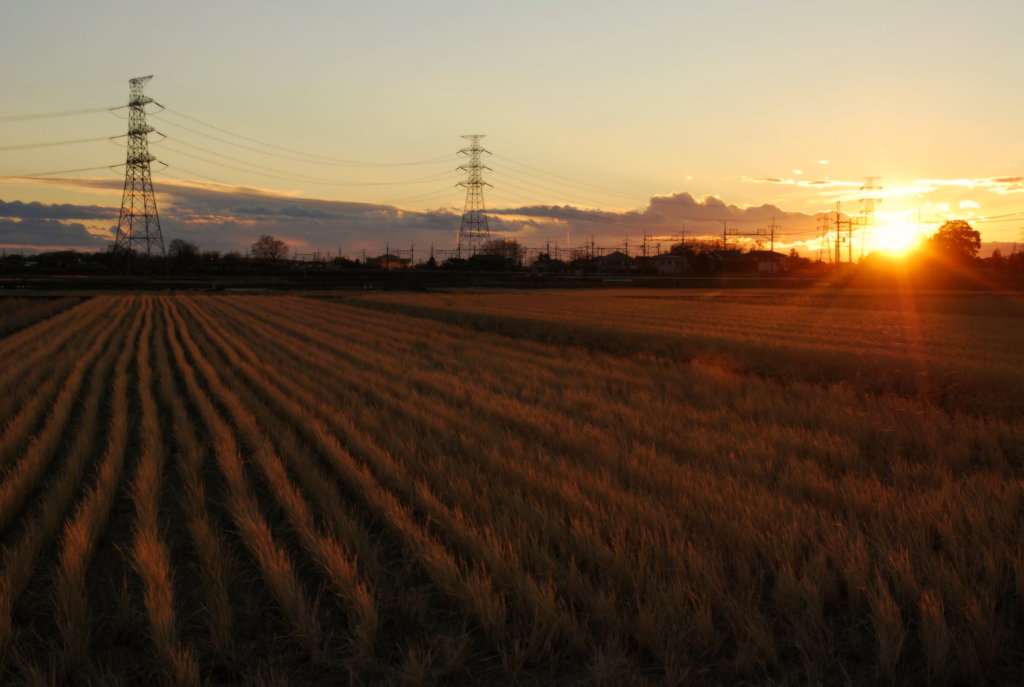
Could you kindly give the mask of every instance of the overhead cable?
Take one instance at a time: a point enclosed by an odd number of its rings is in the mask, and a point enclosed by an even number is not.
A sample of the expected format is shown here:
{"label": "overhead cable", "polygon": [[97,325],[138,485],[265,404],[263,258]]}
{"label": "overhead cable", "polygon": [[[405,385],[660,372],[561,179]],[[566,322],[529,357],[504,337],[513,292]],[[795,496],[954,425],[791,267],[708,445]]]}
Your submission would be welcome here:
{"label": "overhead cable", "polygon": [[49,147],[54,147],[64,145],[78,144],[92,142],[104,141],[109,140],[109,137],[98,137],[94,138],[78,139],[60,141],[35,143],[6,146],[0,146],[0,151],[5,151]]}
{"label": "overhead cable", "polygon": [[270,148],[310,158],[348,165],[359,166],[410,166],[431,163],[452,158],[450,154],[422,160],[392,163],[386,162],[368,162],[323,156],[276,145],[257,139],[239,134],[223,128],[205,122],[170,108],[165,108],[166,112],[199,124],[225,134]]}
{"label": "overhead cable", "polygon": [[73,169],[32,173],[28,174],[4,175],[0,178],[26,178],[33,177],[50,176],[63,174],[67,174],[104,169],[110,169],[114,166],[108,165],[104,165],[102,166]]}
{"label": "overhead cable", "polygon": [[[164,141],[159,144],[168,151],[207,163],[245,173],[254,174],[292,182],[299,182],[330,186],[391,186],[412,185],[430,182],[452,174],[449,171],[416,179],[403,181],[374,181],[366,182],[325,180],[298,175],[276,173],[280,170],[229,157],[180,141],[175,142],[200,150],[208,154],[217,156],[223,159],[247,165],[249,169],[239,167],[182,151],[170,146]],[[257,171],[259,168],[271,171]]]}
{"label": "overhead cable", "polygon": [[592,189],[632,198],[636,198],[640,194],[631,194],[620,190],[594,184],[551,172],[542,169],[516,160],[503,155],[495,154],[494,157],[518,166],[527,168],[541,174],[575,184],[585,186]]}
{"label": "overhead cable", "polygon": [[[354,164],[334,161],[313,160],[264,150],[235,142],[194,129],[175,122],[163,121],[164,123],[202,137],[235,147],[259,154],[310,164],[343,167],[352,167]],[[437,159],[415,164],[426,164],[430,162],[435,162],[451,161],[457,159],[456,155],[451,154]]]}
{"label": "overhead cable", "polygon": [[0,117],[0,122],[10,122],[70,116],[108,111],[112,108],[106,107],[96,108],[38,113]]}

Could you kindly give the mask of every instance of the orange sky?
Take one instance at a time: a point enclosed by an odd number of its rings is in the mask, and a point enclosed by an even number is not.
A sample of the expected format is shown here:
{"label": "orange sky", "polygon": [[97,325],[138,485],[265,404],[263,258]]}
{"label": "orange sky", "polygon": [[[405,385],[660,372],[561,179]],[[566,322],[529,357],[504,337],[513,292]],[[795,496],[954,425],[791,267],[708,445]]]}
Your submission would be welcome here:
{"label": "orange sky", "polygon": [[[124,142],[125,112],[103,109],[127,102],[127,78],[153,73],[145,91],[167,109],[151,106],[153,169],[167,241],[178,236],[223,250],[248,245],[262,231],[274,231],[299,248],[348,252],[395,243],[452,244],[465,193],[457,187],[461,133],[487,133],[487,208],[497,210],[491,229],[534,243],[590,239],[612,246],[650,234],[700,236],[715,233],[714,219],[729,220],[740,233],[754,233],[772,224],[757,207],[778,208],[781,244],[816,250],[816,214],[836,210],[857,214],[865,177],[878,177],[878,225],[896,232],[932,232],[945,218],[967,218],[991,245],[1024,240],[1024,162],[1018,140],[1024,97],[1019,91],[1024,61],[1016,29],[1024,23],[1024,5],[1000,1],[962,2],[869,2],[843,7],[793,0],[771,3],[735,0],[704,6],[646,0],[491,3],[384,1],[366,6],[301,0],[295,4],[185,1],[154,10],[142,29],[119,2],[67,3],[60,13],[26,0],[10,0],[0,34],[5,69],[0,83],[0,246],[71,246],[82,233],[110,233],[111,219],[77,206],[119,207]],[[72,206],[50,211],[23,208],[31,202]],[[65,170],[86,170],[27,179],[16,176]],[[566,206],[583,213],[567,218]]]}

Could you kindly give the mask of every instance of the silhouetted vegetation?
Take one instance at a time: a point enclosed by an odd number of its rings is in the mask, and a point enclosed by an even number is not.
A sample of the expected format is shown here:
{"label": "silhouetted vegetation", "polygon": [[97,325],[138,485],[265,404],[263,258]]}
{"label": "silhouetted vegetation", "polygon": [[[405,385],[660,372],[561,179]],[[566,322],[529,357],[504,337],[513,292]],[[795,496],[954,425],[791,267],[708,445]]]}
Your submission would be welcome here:
{"label": "silhouetted vegetation", "polygon": [[506,280],[518,275],[533,278],[532,285],[544,285],[544,279],[580,277],[584,279],[619,278],[674,279],[677,286],[756,279],[759,285],[771,285],[775,280],[816,281],[867,287],[1004,289],[1024,287],[1024,252],[1005,255],[997,249],[989,258],[978,257],[981,235],[963,220],[947,221],[912,254],[894,257],[882,252],[871,253],[853,264],[827,262],[802,256],[795,248],[785,252],[722,245],[721,241],[689,240],[670,245],[664,253],[631,255],[622,251],[596,252],[592,247],[530,254],[517,239],[496,238],[484,243],[475,254],[414,262],[409,251],[404,255],[394,252],[353,258],[315,254],[290,257],[285,242],[267,234],[252,244],[248,254],[207,250],[180,238],[169,241],[167,259],[136,254],[115,259],[111,252],[89,253],[58,251],[29,256],[10,254],[0,261],[0,275],[123,275],[125,265],[130,263],[132,276],[200,277],[221,275],[253,278],[314,278],[325,283],[331,274],[352,273],[348,280],[360,286],[367,283],[360,273],[387,272],[407,286],[415,286],[414,272],[448,275],[481,286],[491,274]]}

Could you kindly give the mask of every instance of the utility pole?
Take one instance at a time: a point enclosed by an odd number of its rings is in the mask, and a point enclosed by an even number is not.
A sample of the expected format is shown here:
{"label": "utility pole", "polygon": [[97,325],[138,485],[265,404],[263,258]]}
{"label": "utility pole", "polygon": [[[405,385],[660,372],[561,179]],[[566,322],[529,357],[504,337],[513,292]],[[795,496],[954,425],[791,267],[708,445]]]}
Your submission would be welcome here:
{"label": "utility pole", "polygon": [[[727,237],[731,235],[735,235],[738,236],[742,234],[736,229],[729,229],[727,225],[731,222],[736,222],[736,220],[715,220],[717,221],[721,221],[723,225],[722,236],[722,250],[728,250]],[[743,234],[742,235],[748,236],[752,234]]]}
{"label": "utility pole", "polygon": [[769,239],[770,245],[770,252],[774,252],[774,241],[776,230],[781,230],[780,226],[775,224],[775,219],[773,216],[772,221],[768,228],[758,230],[758,235]]}
{"label": "utility pole", "polygon": [[835,225],[836,234],[835,243],[835,264],[841,263],[841,244],[843,241],[842,234],[843,228],[847,229],[848,234],[847,239],[849,260],[852,264],[852,227],[853,223],[852,219],[841,220],[840,203],[841,202],[837,201]]}
{"label": "utility pole", "polygon": [[130,271],[132,257],[136,248],[143,248],[147,257],[166,257],[152,183],[150,163],[156,159],[148,150],[148,134],[155,130],[147,125],[145,106],[155,101],[143,94],[143,87],[153,76],[129,79],[130,91],[125,181],[114,246],[114,261],[123,258],[126,271]]}
{"label": "utility pole", "polygon": [[847,219],[848,237],[847,241],[848,255],[848,264],[852,265],[853,261],[852,259],[853,251],[853,233],[854,221]]}
{"label": "utility pole", "polygon": [[840,202],[837,201],[836,217],[835,224],[836,229],[835,250],[835,257],[834,262],[838,265],[841,259],[840,247],[841,239],[841,232],[840,228],[841,224],[840,215]]}
{"label": "utility pole", "polygon": [[486,135],[465,135],[461,137],[470,140],[470,145],[460,150],[459,154],[470,158],[467,163],[458,167],[457,171],[465,172],[467,176],[466,180],[456,185],[467,189],[466,200],[457,238],[456,257],[461,259],[464,242],[471,257],[479,245],[490,237],[484,202],[483,188],[491,185],[483,180],[483,171],[492,171],[481,162],[481,155],[492,154],[480,145],[480,139]]}

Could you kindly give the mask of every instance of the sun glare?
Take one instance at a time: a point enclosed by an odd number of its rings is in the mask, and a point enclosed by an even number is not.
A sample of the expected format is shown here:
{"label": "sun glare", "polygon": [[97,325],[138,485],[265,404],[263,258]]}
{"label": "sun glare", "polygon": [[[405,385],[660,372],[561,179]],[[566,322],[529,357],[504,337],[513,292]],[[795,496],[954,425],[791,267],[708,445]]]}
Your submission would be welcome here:
{"label": "sun glare", "polygon": [[912,251],[919,244],[919,229],[914,225],[899,223],[887,223],[876,228],[874,234],[874,241],[876,249],[892,256],[902,256]]}

